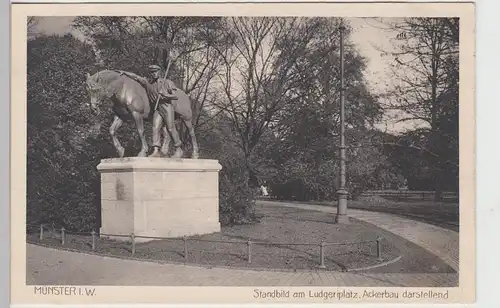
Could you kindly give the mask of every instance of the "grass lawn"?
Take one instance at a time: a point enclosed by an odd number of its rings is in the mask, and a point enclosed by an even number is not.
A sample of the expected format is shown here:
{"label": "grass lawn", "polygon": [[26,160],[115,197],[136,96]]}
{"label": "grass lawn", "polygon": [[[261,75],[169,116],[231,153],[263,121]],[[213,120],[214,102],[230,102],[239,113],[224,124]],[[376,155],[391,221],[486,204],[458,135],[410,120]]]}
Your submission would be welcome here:
{"label": "grass lawn", "polygon": [[[220,233],[188,237],[187,245],[188,255],[187,263],[211,266],[245,267],[265,269],[279,269],[300,270],[317,269],[320,261],[320,243],[346,243],[366,241],[374,241],[381,235],[382,261],[376,258],[376,242],[360,244],[326,245],[324,250],[326,270],[341,271],[371,266],[394,259],[399,256],[403,257],[398,262],[366,271],[373,272],[454,272],[451,268],[438,258],[420,247],[407,241],[400,237],[370,224],[356,220],[348,225],[333,224],[333,214],[275,206],[265,206],[257,204],[255,210],[261,222],[253,224],[223,227]],[[136,244],[135,258],[179,262],[185,262],[183,239],[176,238]],[[131,243],[113,241],[101,238],[96,242],[96,252],[116,256],[131,256]],[[80,250],[91,251],[91,240],[90,236],[74,235],[66,235],[65,247]],[[61,248],[60,237],[56,234],[45,234],[42,244]],[[28,235],[28,242],[40,243],[38,234]],[[248,250],[247,241],[252,241],[251,250],[251,263],[248,262]],[[302,245],[289,245],[290,243]]]}

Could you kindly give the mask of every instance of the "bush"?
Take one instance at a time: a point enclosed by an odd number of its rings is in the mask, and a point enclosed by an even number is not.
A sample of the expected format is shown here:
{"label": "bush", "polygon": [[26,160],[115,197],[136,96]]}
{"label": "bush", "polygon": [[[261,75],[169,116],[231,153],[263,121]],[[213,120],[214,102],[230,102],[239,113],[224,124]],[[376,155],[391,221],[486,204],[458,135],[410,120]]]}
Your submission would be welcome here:
{"label": "bush", "polygon": [[255,192],[249,187],[247,173],[239,166],[233,166],[226,163],[219,175],[219,205],[220,221],[222,225],[228,225],[252,223],[256,221],[256,218],[254,210],[255,200]]}
{"label": "bush", "polygon": [[250,175],[242,154],[239,150],[231,136],[230,130],[224,122],[224,118],[214,119],[209,129],[199,131],[200,148],[204,149],[201,157],[209,159],[218,159],[222,167],[219,173],[219,217],[222,225],[229,225],[251,223],[256,221],[254,210],[255,198],[258,192],[249,185]]}
{"label": "bush", "polygon": [[44,222],[69,229],[88,230],[95,227],[97,211],[95,204],[95,163],[99,149],[98,145],[89,145],[87,140],[90,136],[91,118],[86,106],[87,100],[84,87],[85,72],[90,71],[94,61],[91,49],[81,42],[68,35],[43,37],[28,41],[28,60],[27,145],[27,223],[35,228]]}

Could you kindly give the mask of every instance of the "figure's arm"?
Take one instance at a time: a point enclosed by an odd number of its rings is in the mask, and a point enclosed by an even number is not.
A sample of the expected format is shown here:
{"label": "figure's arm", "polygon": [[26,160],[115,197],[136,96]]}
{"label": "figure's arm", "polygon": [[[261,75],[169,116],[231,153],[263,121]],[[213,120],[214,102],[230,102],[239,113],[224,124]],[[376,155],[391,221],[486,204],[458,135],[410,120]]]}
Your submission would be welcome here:
{"label": "figure's arm", "polygon": [[138,82],[142,85],[145,86],[149,83],[147,79],[148,78],[143,77],[133,73],[124,71],[119,71],[121,75],[125,75],[130,78],[133,79]]}
{"label": "figure's arm", "polygon": [[176,89],[176,86],[168,79],[164,81],[161,88],[159,92],[159,94],[165,98],[172,99],[177,99],[177,96],[173,93]]}

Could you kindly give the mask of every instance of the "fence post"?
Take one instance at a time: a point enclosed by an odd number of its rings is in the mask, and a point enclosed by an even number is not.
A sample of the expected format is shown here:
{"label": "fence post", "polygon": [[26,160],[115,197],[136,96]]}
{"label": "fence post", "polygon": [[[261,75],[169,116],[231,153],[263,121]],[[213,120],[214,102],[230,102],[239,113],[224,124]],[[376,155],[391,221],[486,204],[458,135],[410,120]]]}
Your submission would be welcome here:
{"label": "fence post", "polygon": [[131,235],[132,248],[132,252],[131,252],[133,256],[135,253],[135,235],[133,232]]}
{"label": "fence post", "polygon": [[247,249],[248,259],[248,263],[251,263],[251,247],[252,243],[249,239],[249,241],[247,241]]}
{"label": "fence post", "polygon": [[321,242],[320,247],[320,263],[319,268],[323,269],[326,268],[324,261],[324,253],[325,243],[323,242]]}
{"label": "fence post", "polygon": [[187,240],[187,236],[184,235],[183,237],[184,249],[184,254],[185,262],[189,261],[188,260],[188,253]]}
{"label": "fence post", "polygon": [[95,251],[95,246],[96,242],[95,237],[95,232],[93,228],[91,233],[92,237],[92,251]]}
{"label": "fence post", "polygon": [[376,241],[377,245],[377,259],[381,260],[382,259],[381,256],[381,237],[379,237],[381,236],[377,237]]}
{"label": "fence post", "polygon": [[61,244],[64,245],[65,245],[65,229],[63,226],[61,229]]}
{"label": "fence post", "polygon": [[40,227],[40,240],[43,240],[43,235],[44,229],[43,228],[43,224],[41,224]]}

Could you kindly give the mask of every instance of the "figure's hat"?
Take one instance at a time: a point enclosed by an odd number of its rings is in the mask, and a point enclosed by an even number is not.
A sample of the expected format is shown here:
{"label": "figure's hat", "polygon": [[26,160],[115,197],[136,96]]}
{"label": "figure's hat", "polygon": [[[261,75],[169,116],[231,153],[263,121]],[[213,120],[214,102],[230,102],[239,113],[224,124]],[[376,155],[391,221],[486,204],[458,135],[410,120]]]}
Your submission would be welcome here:
{"label": "figure's hat", "polygon": [[150,65],[148,66],[149,70],[149,71],[153,72],[161,70],[161,67],[157,65]]}

